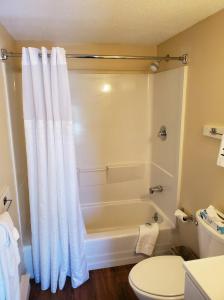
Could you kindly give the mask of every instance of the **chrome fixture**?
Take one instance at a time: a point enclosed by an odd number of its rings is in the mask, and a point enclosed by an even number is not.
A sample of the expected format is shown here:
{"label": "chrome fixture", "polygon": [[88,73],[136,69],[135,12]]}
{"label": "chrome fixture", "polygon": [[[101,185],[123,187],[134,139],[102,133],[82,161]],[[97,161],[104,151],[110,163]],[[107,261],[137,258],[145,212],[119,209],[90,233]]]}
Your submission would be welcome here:
{"label": "chrome fixture", "polygon": [[[180,56],[170,56],[169,54],[165,56],[148,56],[142,55],[144,56],[128,55],[107,55],[87,54],[69,53],[65,55],[67,58],[71,58],[71,59],[75,58],[80,59],[129,59],[134,60],[132,59],[139,60],[146,60],[161,61],[165,61],[167,62],[172,60],[174,61],[178,61],[182,62],[185,66],[188,62],[188,55],[184,54]],[[14,58],[23,56],[22,55],[22,53],[9,52],[7,49],[1,49],[0,54],[0,60],[5,61],[9,58]],[[48,55],[50,56],[50,51]]]}
{"label": "chrome fixture", "polygon": [[156,212],[155,211],[153,218],[156,224],[159,220],[159,214]]}
{"label": "chrome fixture", "polygon": [[193,224],[198,225],[198,223],[196,219],[193,215],[189,215],[189,216],[183,218],[183,220],[190,223],[195,223]]}
{"label": "chrome fixture", "polygon": [[8,199],[6,195],[3,199],[3,204],[5,207],[7,211],[8,211],[12,203],[12,199]]}
{"label": "chrome fixture", "polygon": [[155,61],[150,64],[150,68],[153,73],[156,73],[159,69],[160,62],[159,61]]}
{"label": "chrome fixture", "polygon": [[198,222],[196,218],[193,214],[188,214],[184,208],[179,209],[181,210],[188,216],[184,217],[183,216],[183,221],[187,221],[186,222],[195,224],[197,227],[198,223]]}
{"label": "chrome fixture", "polygon": [[1,49],[1,60],[4,61],[8,59],[8,51],[5,49]]}
{"label": "chrome fixture", "polygon": [[149,190],[150,194],[152,194],[156,192],[162,192],[163,191],[163,187],[161,185],[157,185],[157,186],[150,187]]}
{"label": "chrome fixture", "polygon": [[223,134],[218,132],[217,128],[211,128],[210,133],[210,134],[214,135],[218,135],[222,136]]}
{"label": "chrome fixture", "polygon": [[163,141],[165,141],[167,138],[167,130],[166,126],[162,125],[164,126],[161,126],[159,132],[158,133],[158,137]]}
{"label": "chrome fixture", "polygon": [[152,215],[152,220],[154,221],[145,223],[145,225],[151,226],[153,223],[161,223],[162,221],[162,219],[158,213],[159,212],[155,212],[153,216]]}
{"label": "chrome fixture", "polygon": [[145,225],[150,226],[153,224],[149,222],[146,222]]}

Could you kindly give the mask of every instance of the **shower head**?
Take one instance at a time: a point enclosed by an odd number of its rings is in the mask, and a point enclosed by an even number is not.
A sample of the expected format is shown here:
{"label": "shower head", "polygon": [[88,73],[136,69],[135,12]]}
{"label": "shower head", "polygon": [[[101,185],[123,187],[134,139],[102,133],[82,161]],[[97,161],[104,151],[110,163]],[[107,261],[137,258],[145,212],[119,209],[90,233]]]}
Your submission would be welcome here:
{"label": "shower head", "polygon": [[155,61],[151,63],[150,66],[150,70],[154,73],[156,73],[159,69],[159,61]]}

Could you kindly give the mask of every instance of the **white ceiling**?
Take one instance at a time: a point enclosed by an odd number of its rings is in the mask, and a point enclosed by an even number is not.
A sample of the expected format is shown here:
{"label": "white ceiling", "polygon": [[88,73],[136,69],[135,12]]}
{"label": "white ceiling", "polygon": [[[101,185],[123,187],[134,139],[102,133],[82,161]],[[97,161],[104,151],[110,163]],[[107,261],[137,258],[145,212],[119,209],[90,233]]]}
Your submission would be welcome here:
{"label": "white ceiling", "polygon": [[157,44],[178,33],[210,15],[224,8],[224,0],[15,0],[0,0],[0,21],[12,35],[17,40],[41,40],[59,42],[92,43],[128,43],[151,44]]}

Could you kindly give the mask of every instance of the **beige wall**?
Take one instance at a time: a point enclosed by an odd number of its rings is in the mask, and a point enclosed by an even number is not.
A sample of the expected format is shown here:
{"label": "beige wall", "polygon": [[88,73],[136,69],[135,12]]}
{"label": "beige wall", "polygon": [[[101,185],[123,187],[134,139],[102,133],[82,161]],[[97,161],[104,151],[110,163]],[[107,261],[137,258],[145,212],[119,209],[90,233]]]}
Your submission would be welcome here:
{"label": "beige wall", "polygon": [[18,72],[17,68],[8,62],[5,65],[6,72],[5,73],[6,80],[7,94],[6,100],[8,104],[10,113],[10,119],[12,139],[12,143],[15,172],[17,193],[17,198],[19,209],[22,239],[24,244],[30,243],[30,229],[29,212],[28,191],[27,174],[26,155],[25,142],[24,129],[23,116],[22,97],[22,93],[21,72]]}
{"label": "beige wall", "polygon": [[[30,229],[29,222],[28,187],[27,188],[26,170],[25,147],[24,142],[21,98],[21,87],[20,90],[16,84],[18,71],[14,60],[11,60],[6,63],[0,62],[0,138],[1,142],[0,153],[0,192],[7,187],[9,187],[10,193],[10,198],[13,200],[9,212],[16,226],[20,232],[20,238],[19,242],[21,257],[22,259],[22,245],[27,242],[30,235],[29,232]],[[15,41],[10,36],[4,28],[0,26],[0,48],[6,48],[10,51],[16,51],[16,46]],[[21,273],[25,272],[23,263],[20,263],[20,269]]]}
{"label": "beige wall", "polygon": [[[19,223],[17,207],[16,198],[16,193],[15,176],[13,168],[12,151],[11,143],[10,138],[9,121],[8,116],[8,110],[6,98],[7,98],[5,83],[4,70],[5,67],[3,63],[0,63],[0,138],[1,142],[0,161],[0,191],[2,191],[7,185],[10,189],[11,193],[13,200],[14,200],[10,209],[10,213],[12,216],[18,228]],[[3,27],[0,27],[0,48],[6,48],[12,51],[15,49],[15,43],[9,35],[4,29]]]}
{"label": "beige wall", "polygon": [[[206,19],[158,46],[158,54],[163,55],[169,52],[172,55],[179,55],[185,53],[189,53],[189,68],[187,90],[187,99],[183,165],[183,171],[181,195],[181,206],[192,212],[212,204],[224,210],[224,169],[217,166],[216,162],[220,141],[202,136],[202,128],[204,124],[224,125],[224,9],[222,11]],[[196,230],[189,225],[185,225],[182,232],[185,243],[196,249]],[[175,67],[176,63],[170,64],[164,63],[162,69]]]}

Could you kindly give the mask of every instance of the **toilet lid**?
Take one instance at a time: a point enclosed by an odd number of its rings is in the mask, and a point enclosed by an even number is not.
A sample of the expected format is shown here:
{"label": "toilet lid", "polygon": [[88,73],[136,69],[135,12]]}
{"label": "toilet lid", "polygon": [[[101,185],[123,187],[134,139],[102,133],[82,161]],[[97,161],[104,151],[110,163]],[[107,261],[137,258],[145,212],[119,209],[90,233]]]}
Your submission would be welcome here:
{"label": "toilet lid", "polygon": [[158,256],[156,257],[149,258],[142,261],[133,267],[129,275],[131,282],[136,288],[146,293],[159,296],[167,297],[171,297],[180,296],[184,294],[184,288],[185,274],[183,266],[183,261],[182,257],[178,256]]}

